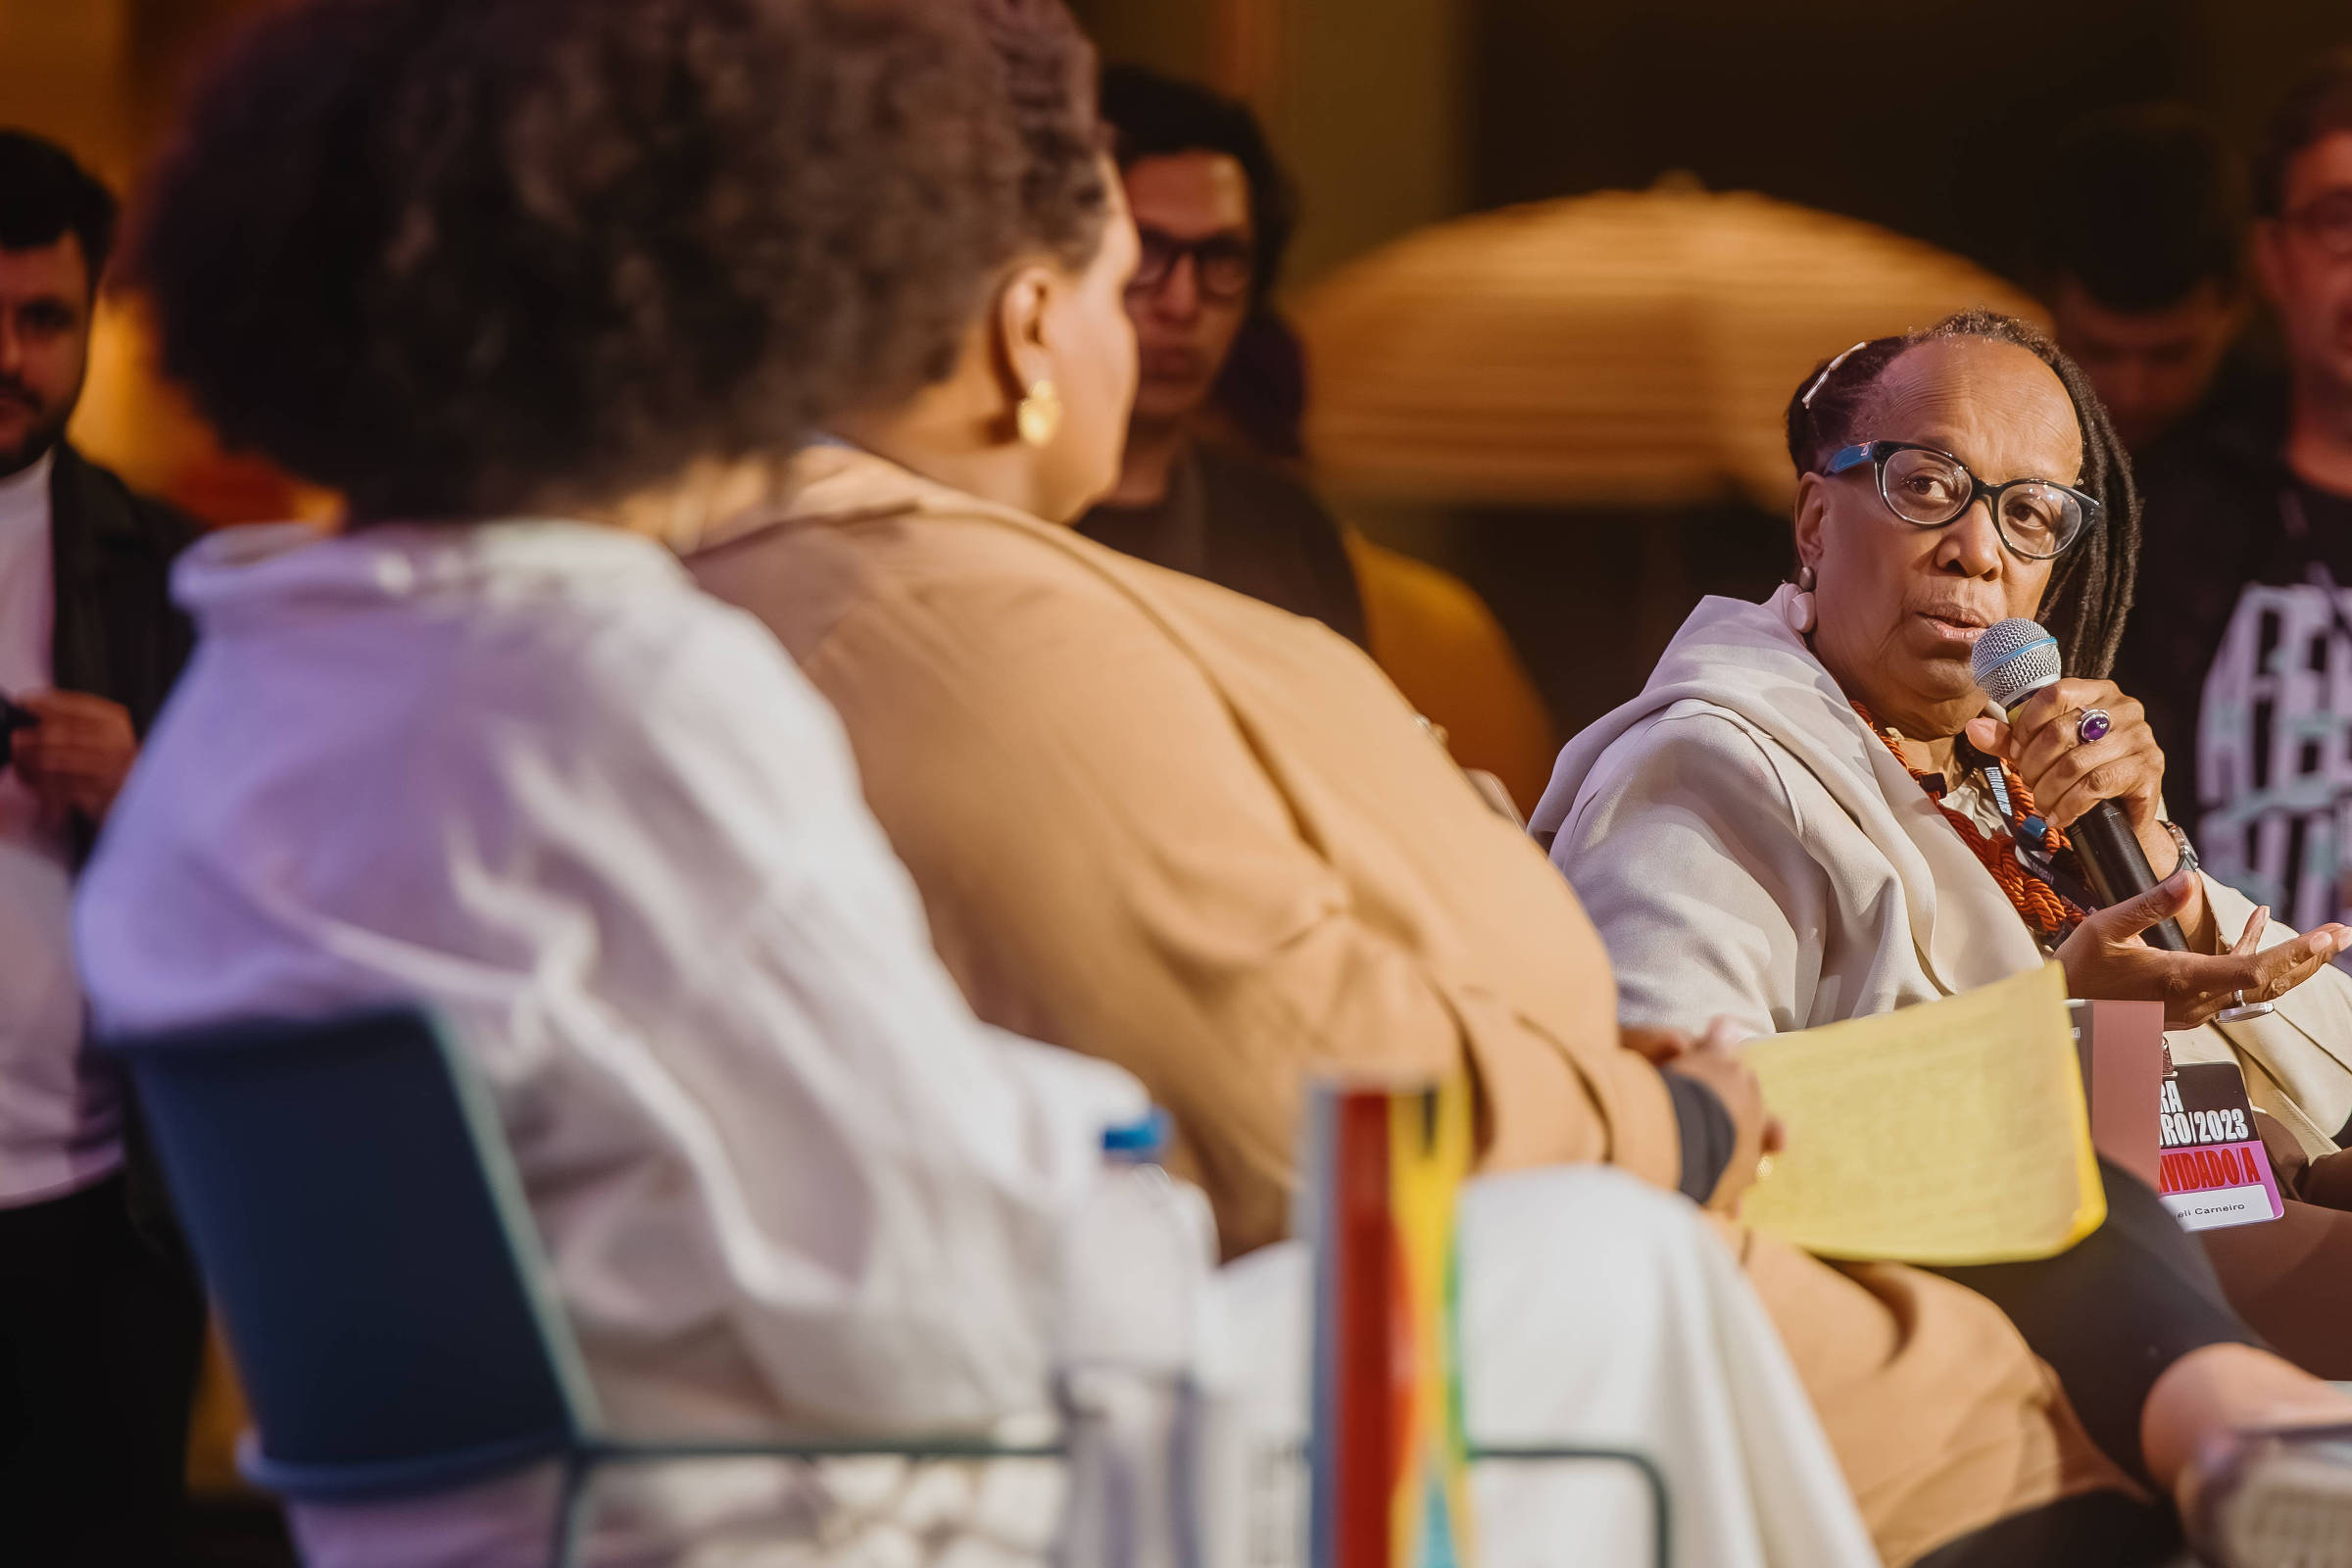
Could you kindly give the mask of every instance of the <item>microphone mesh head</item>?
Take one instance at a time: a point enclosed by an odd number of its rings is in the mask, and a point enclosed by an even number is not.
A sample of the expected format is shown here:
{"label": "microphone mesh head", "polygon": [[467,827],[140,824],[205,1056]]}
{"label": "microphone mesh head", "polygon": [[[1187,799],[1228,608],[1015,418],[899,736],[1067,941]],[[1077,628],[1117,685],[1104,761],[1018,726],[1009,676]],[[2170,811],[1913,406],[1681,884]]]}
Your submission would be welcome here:
{"label": "microphone mesh head", "polygon": [[2006,619],[1985,630],[1974,644],[1971,655],[1972,674],[1987,696],[2006,710],[2020,706],[2030,694],[2059,679],[2062,671],[2057,642],[2039,624],[2025,618]]}

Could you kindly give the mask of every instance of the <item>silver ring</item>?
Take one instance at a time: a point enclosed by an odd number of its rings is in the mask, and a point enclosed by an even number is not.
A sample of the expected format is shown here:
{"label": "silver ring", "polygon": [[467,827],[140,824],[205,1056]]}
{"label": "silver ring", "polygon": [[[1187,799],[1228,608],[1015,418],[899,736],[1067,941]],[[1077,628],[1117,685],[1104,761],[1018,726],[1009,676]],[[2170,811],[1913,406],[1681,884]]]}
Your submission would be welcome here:
{"label": "silver ring", "polygon": [[2238,988],[2233,993],[2234,1005],[2214,1014],[2214,1021],[2221,1023],[2233,1023],[2245,1021],[2271,1013],[2276,1010],[2273,1004],[2266,1002],[2247,1003],[2242,988]]}
{"label": "silver ring", "polygon": [[2092,708],[2082,711],[2077,723],[2077,738],[2079,744],[2089,744],[2105,737],[2112,729],[2112,715],[2104,709]]}

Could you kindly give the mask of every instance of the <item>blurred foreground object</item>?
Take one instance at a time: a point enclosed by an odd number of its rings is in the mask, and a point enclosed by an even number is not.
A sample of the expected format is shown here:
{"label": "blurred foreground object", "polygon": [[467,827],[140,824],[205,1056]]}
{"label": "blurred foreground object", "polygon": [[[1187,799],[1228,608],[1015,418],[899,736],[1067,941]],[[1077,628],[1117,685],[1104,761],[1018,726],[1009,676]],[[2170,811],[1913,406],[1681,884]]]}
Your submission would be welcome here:
{"label": "blurred foreground object", "polygon": [[1316,380],[1305,442],[1319,478],[1336,493],[1419,502],[1680,505],[1739,492],[1777,512],[1792,495],[1781,426],[1787,391],[1831,345],[1905,330],[1973,305],[2042,320],[2025,295],[1963,259],[1866,223],[1745,193],[1716,194],[1663,184],[1645,193],[1606,192],[1468,217],[1423,229],[1382,248],[1305,292],[1294,312]]}
{"label": "blurred foreground object", "polygon": [[[1493,1346],[1467,1336],[1459,1205],[1475,1159],[1473,1094],[1467,1076],[1454,1074],[1433,1083],[1385,1083],[1341,1076],[1315,1084],[1306,1109],[1298,1225],[1313,1255],[1307,1568],[1469,1568],[1483,1560],[1473,1523],[1471,1462],[1622,1464],[1635,1470],[1648,1505],[1649,1560],[1662,1568],[1673,1559],[1673,1503],[1661,1464],[1634,1448],[1578,1444],[1472,1445],[1465,1432],[1465,1342],[1490,1354]],[[1592,1550],[1598,1521],[1588,1514],[1575,1544]],[[1507,1528],[1492,1545],[1497,1558],[1521,1550]]]}
{"label": "blurred foreground object", "polygon": [[1312,1409],[1311,1568],[1454,1568],[1474,1561],[1463,1409],[1455,1204],[1474,1158],[1471,1098],[1467,1078],[1457,1075],[1439,1086],[1394,1089],[1327,1083],[1317,1087],[1308,1107],[1301,1232],[1313,1250],[1315,1311]]}

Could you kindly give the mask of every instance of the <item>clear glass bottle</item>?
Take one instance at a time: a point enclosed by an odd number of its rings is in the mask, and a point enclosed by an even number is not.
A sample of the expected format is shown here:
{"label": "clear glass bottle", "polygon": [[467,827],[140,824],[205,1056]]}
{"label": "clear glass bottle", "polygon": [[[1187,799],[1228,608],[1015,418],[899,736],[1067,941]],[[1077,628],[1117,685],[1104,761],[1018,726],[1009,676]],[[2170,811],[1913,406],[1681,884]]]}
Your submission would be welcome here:
{"label": "clear glass bottle", "polygon": [[1160,1162],[1170,1128],[1165,1112],[1155,1109],[1144,1120],[1105,1131],[1102,1180],[1072,1225],[1064,1250],[1061,1333],[1054,1390],[1068,1450],[1069,1494],[1057,1559],[1063,1568],[1230,1568],[1240,1561],[1240,1455],[1217,1309],[1215,1228],[1206,1200],[1197,1188],[1169,1176]]}

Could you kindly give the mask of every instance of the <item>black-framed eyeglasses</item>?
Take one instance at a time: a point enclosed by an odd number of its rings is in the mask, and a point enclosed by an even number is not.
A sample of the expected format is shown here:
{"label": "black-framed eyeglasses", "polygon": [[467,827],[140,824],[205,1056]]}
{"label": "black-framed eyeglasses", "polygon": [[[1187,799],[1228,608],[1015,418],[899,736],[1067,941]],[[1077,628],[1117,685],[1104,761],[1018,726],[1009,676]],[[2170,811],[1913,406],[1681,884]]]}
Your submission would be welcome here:
{"label": "black-framed eyeglasses", "polygon": [[1128,288],[1136,292],[1155,291],[1166,283],[1187,257],[1193,260],[1197,286],[1203,297],[1222,303],[1237,301],[1247,294],[1254,281],[1256,256],[1254,246],[1246,236],[1228,231],[1190,241],[1153,227],[1139,225],[1140,259]]}
{"label": "black-framed eyeglasses", "polygon": [[1985,502],[2000,538],[2013,553],[2030,560],[2049,560],[2061,554],[2102,515],[2101,503],[2084,492],[2044,479],[2019,478],[1996,486],[1985,484],[1951,454],[1916,443],[1879,441],[1842,448],[1825,464],[1824,473],[1838,476],[1868,463],[1874,466],[1880,498],[1899,517],[1920,527],[1942,527],[1960,518],[1980,498]]}
{"label": "black-framed eyeglasses", "polygon": [[2352,189],[2335,189],[2325,192],[2292,211],[2282,215],[2282,220],[2305,236],[2329,259],[2339,261],[2352,259]]}

